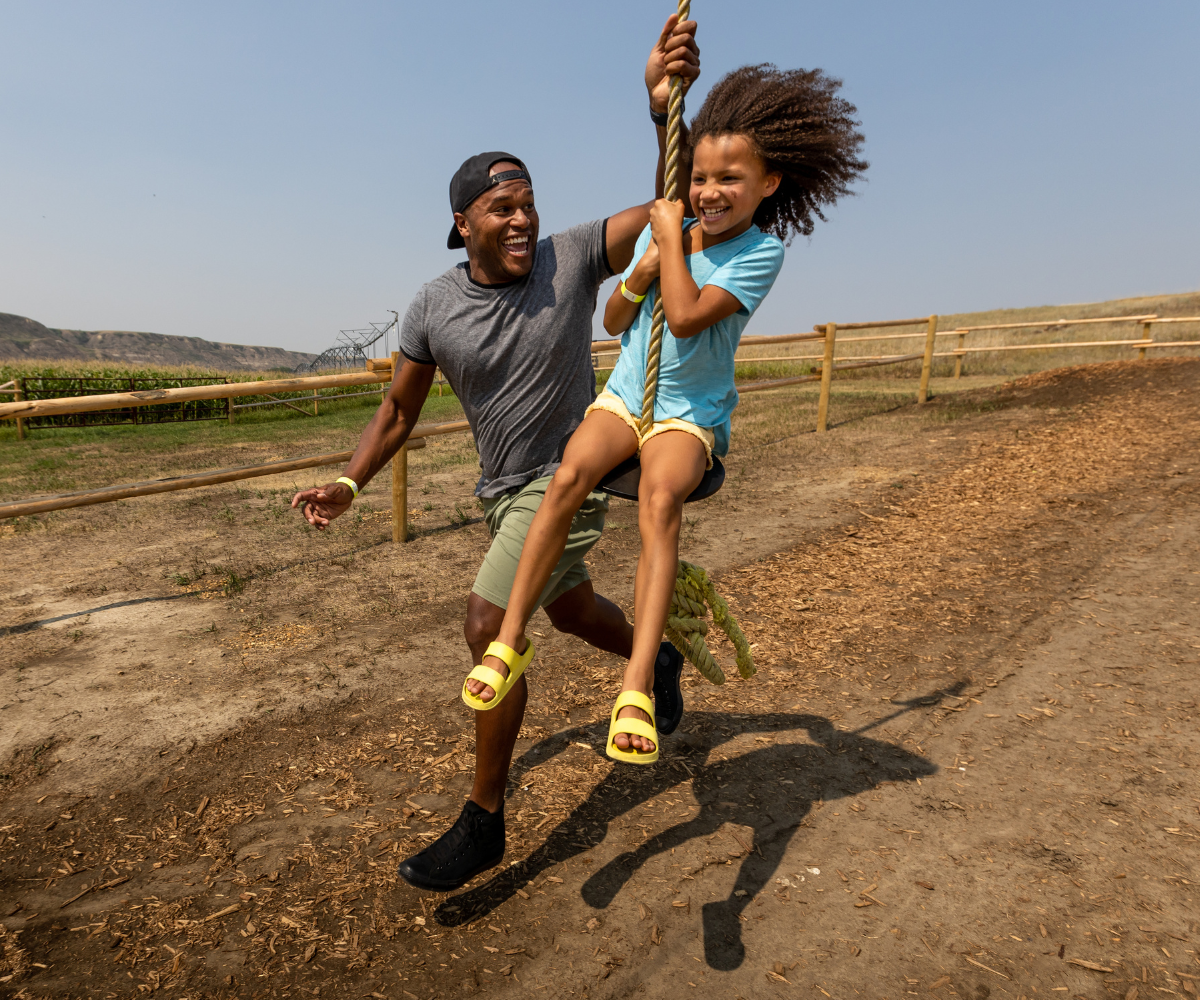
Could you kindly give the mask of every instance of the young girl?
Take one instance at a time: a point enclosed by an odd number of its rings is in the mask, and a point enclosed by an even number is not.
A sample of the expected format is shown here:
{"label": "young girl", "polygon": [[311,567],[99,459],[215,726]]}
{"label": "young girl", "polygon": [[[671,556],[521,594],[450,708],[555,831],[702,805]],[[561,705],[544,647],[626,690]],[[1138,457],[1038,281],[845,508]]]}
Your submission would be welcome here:
{"label": "young girl", "polygon": [[[622,353],[610,379],[567,444],[562,461],[529,530],[498,639],[464,683],[463,700],[479,711],[496,706],[532,659],[533,647],[524,635],[526,624],[565,547],[573,515],[606,472],[640,451],[639,522],[642,544],[636,577],[634,646],[611,717],[607,751],[612,758],[644,764],[658,760],[658,742],[651,694],[655,663],[676,579],[682,506],[716,456],[724,456],[729,448],[730,418],[739,398],[734,385],[734,355],[745,326],[774,283],[784,258],[784,238],[811,233],[822,206],[833,204],[865,170],[854,106],[835,95],[840,83],[818,71],[782,71],[767,65],[740,68],[716,84],[692,124],[689,141],[693,156],[688,199],[656,202],[629,269],[605,308],[604,326],[611,335],[623,334]],[[666,320],[652,430],[638,434],[655,295],[662,295]],[[684,217],[689,200],[698,217]]]}

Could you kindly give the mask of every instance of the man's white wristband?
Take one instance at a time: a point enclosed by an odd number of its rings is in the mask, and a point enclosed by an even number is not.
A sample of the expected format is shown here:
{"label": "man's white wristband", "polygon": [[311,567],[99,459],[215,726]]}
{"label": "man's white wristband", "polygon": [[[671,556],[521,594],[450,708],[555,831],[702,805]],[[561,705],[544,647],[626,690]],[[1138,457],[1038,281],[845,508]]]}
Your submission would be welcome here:
{"label": "man's white wristband", "polygon": [[353,480],[347,477],[341,477],[335,482],[345,484],[351,488],[354,498],[356,498],[359,493],[359,487]]}

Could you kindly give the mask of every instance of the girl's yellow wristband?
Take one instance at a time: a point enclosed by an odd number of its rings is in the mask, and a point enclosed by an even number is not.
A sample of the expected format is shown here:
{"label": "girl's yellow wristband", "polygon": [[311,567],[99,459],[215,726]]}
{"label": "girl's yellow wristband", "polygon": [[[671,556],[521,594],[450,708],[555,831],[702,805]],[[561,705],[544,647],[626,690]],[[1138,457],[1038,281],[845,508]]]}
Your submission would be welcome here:
{"label": "girl's yellow wristband", "polygon": [[622,295],[629,301],[635,303],[640,303],[645,300],[647,294],[638,295],[629,290],[626,286],[623,279],[620,284],[620,290]]}
{"label": "girl's yellow wristband", "polygon": [[345,484],[351,488],[354,498],[356,498],[359,493],[359,487],[353,480],[347,477],[341,477],[335,482]]}

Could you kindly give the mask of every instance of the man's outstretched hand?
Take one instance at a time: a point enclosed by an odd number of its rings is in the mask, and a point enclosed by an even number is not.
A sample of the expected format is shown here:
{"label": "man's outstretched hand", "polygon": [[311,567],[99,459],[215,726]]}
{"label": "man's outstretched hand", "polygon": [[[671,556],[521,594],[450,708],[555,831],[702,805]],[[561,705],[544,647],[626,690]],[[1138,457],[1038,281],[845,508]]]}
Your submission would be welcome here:
{"label": "man's outstretched hand", "polygon": [[655,112],[662,113],[667,111],[669,91],[669,78],[674,75],[682,76],[684,93],[700,74],[699,49],[695,41],[697,23],[693,21],[680,21],[677,13],[668,18],[661,34],[650,54],[645,71],[645,82],[650,95],[651,105]]}
{"label": "man's outstretched hand", "polygon": [[300,491],[293,498],[291,505],[293,509],[302,505],[302,513],[308,523],[320,530],[327,528],[331,521],[349,509],[354,498],[352,490],[345,483],[331,483],[323,487]]}

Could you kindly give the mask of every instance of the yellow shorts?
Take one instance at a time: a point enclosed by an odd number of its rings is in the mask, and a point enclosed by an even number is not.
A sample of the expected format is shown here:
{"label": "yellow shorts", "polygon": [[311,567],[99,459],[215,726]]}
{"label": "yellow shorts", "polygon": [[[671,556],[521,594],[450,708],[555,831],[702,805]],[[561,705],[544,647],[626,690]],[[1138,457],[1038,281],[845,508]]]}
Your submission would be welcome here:
{"label": "yellow shorts", "polygon": [[671,418],[661,421],[656,421],[649,432],[643,436],[639,434],[639,422],[630,413],[623,401],[617,395],[603,390],[585,412],[585,416],[595,410],[602,410],[620,417],[633,431],[638,438],[638,448],[639,454],[646,441],[668,431],[680,431],[690,434],[698,439],[704,444],[708,469],[713,468],[712,451],[715,444],[715,436],[712,431],[678,418]]}

